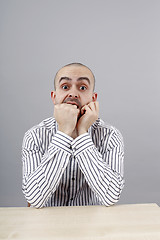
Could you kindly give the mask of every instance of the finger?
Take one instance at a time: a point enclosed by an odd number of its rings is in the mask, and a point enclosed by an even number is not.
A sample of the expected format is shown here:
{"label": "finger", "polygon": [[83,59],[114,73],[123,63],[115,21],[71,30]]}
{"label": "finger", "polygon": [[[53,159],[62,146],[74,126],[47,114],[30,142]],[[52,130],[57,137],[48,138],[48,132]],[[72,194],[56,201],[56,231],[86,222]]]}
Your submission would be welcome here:
{"label": "finger", "polygon": [[97,110],[95,108],[95,102],[90,102],[88,105],[91,110],[93,111]]}
{"label": "finger", "polygon": [[95,106],[96,112],[99,113],[99,102],[97,101],[94,102]]}
{"label": "finger", "polygon": [[81,114],[84,114],[84,112],[88,112],[91,111],[90,107],[87,105],[83,106],[83,108],[81,110]]}
{"label": "finger", "polygon": [[85,111],[85,106],[87,105],[84,105],[81,109],[81,114],[84,114],[86,110]]}
{"label": "finger", "polygon": [[89,103],[89,107],[90,107],[93,113],[97,115],[97,119],[98,118],[99,112],[99,103],[97,101]]}
{"label": "finger", "polygon": [[70,108],[77,109],[77,105],[72,104],[68,103],[63,103],[64,105],[62,106],[66,106]]}
{"label": "finger", "polygon": [[80,109],[77,109],[77,115],[79,115],[80,111]]}

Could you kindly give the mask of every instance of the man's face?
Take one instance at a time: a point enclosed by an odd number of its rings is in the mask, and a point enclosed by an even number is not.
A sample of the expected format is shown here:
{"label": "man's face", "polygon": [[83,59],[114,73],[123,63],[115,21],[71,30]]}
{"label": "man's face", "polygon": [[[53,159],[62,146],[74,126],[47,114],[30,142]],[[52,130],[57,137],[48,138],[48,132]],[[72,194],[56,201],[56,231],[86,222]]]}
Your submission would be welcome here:
{"label": "man's face", "polygon": [[55,82],[56,90],[52,92],[51,93],[52,100],[54,104],[68,103],[69,104],[76,104],[79,109],[92,101],[96,101],[97,97],[97,93],[93,93],[94,83],[94,78],[90,70],[87,68],[83,66],[77,66],[73,65],[75,66],[67,66],[62,68],[58,73]]}

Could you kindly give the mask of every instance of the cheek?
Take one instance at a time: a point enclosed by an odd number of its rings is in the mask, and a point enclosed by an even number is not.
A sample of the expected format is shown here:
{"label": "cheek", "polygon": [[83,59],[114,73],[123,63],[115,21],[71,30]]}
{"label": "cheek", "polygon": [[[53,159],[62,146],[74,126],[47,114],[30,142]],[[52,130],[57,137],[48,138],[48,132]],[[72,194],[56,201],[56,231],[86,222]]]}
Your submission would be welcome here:
{"label": "cheek", "polygon": [[91,102],[92,100],[93,102],[92,95],[88,94],[87,93],[84,97],[83,95],[81,99],[82,105],[85,105]]}
{"label": "cheek", "polygon": [[66,97],[66,93],[65,95],[63,92],[58,92],[55,99],[56,104],[64,103],[63,102]]}

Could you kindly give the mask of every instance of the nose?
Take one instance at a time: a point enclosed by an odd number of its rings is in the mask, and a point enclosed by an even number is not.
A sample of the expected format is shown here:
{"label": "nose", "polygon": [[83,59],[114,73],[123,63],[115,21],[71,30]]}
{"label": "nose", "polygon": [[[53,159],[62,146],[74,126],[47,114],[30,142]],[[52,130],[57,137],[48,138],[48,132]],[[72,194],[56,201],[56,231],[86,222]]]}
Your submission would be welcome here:
{"label": "nose", "polygon": [[70,92],[68,94],[69,97],[72,98],[78,98],[79,96],[76,88],[72,88],[71,90],[70,88]]}
{"label": "nose", "polygon": [[68,96],[71,98],[78,98],[78,95],[73,93],[70,93]]}

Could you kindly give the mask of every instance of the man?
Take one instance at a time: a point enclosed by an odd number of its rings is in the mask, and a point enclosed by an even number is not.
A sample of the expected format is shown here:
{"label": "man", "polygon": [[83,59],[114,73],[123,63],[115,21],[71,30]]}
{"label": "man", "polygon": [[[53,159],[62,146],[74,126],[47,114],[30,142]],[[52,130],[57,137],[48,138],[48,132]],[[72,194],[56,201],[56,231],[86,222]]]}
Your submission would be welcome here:
{"label": "man", "polygon": [[61,68],[56,74],[54,84],[56,90],[51,92],[51,97],[54,104],[54,116],[43,121],[38,125],[27,131],[24,137],[22,151],[23,173],[23,192],[27,201],[33,206],[37,208],[52,206],[98,205],[102,204],[108,206],[112,205],[118,201],[124,184],[123,173],[123,166],[124,150],[122,137],[119,131],[111,126],[105,125],[103,121],[98,117],[99,109],[99,105],[97,101],[97,93],[94,92],[95,77],[89,68],[79,63],[72,63]]}

